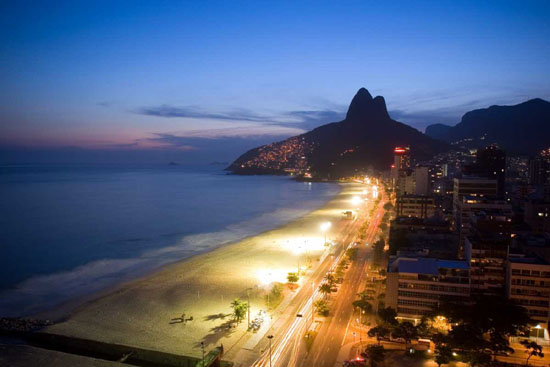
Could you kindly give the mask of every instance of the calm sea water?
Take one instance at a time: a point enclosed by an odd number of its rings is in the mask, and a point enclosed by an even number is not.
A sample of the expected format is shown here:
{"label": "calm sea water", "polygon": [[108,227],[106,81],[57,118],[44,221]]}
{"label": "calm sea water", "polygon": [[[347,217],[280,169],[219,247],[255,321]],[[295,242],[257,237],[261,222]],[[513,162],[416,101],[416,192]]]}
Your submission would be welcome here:
{"label": "calm sea water", "polygon": [[127,280],[168,263],[233,242],[289,222],[324,204],[340,190],[337,185],[322,183],[309,184],[296,182],[287,177],[227,175],[220,167],[151,166],[147,167],[47,167],[31,166],[5,167],[0,168],[0,316],[20,315],[43,310],[74,297],[97,291],[120,281]]}

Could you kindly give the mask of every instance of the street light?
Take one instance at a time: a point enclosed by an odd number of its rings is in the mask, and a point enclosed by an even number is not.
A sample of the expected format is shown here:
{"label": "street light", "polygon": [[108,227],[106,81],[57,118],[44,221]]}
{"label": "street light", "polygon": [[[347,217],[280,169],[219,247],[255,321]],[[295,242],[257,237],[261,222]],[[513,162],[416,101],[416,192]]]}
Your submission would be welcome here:
{"label": "street light", "polygon": [[246,289],[247,293],[247,302],[248,320],[248,330],[250,330],[250,298],[249,291],[254,288],[250,288],[250,287]]}
{"label": "street light", "polygon": [[331,226],[331,222],[327,222],[329,221],[322,223],[320,227],[321,230],[324,234],[324,243],[326,246],[327,240],[327,231],[329,230]]}
{"label": "street light", "polygon": [[205,365],[205,356],[204,343],[205,342],[201,341],[202,358],[202,367],[206,366]]}
{"label": "street light", "polygon": [[269,340],[269,366],[272,367],[272,346],[271,341],[273,337],[273,335],[268,335],[267,337]]}

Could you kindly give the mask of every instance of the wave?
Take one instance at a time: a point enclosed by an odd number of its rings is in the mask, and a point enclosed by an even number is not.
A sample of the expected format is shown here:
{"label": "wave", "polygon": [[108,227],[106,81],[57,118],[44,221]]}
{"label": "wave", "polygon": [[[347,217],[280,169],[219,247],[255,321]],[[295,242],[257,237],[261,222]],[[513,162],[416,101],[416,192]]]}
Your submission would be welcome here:
{"label": "wave", "polygon": [[173,245],[146,251],[136,257],[119,259],[106,259],[94,261],[67,271],[46,275],[34,276],[20,283],[13,288],[0,292],[0,315],[10,317],[25,316],[50,309],[64,302],[98,292],[116,284],[136,278],[170,263],[177,262],[198,254],[204,253],[228,244],[237,242],[243,239],[280,226],[294,220],[323,205],[340,190],[326,190],[323,196],[316,200],[308,201],[305,208],[282,208],[270,213],[264,213],[250,220],[226,226],[223,230],[214,232],[193,234],[185,236]]}

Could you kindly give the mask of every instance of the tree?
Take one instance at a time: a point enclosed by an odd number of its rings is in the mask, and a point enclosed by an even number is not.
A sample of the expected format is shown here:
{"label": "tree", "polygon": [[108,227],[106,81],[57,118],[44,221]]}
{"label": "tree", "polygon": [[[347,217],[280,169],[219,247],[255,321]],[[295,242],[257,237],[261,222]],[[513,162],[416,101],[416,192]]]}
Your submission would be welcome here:
{"label": "tree", "polygon": [[452,349],[458,349],[465,352],[477,350],[485,350],[487,343],[483,336],[483,331],[477,326],[465,323],[466,324],[459,324],[453,327],[451,331],[450,330],[447,337],[448,343]]}
{"label": "tree", "polygon": [[236,322],[239,323],[243,320],[246,315],[248,309],[248,305],[247,302],[242,301],[238,298],[235,298],[233,302],[232,301],[231,306],[233,310],[233,315]]}
{"label": "tree", "polygon": [[386,211],[388,211],[392,209],[393,209],[393,204],[390,202],[386,202],[383,207]]}
{"label": "tree", "polygon": [[362,298],[353,302],[352,305],[354,308],[356,307],[360,309],[365,312],[369,313],[372,312],[372,306],[367,300]]}
{"label": "tree", "polygon": [[487,348],[491,350],[493,356],[493,360],[496,360],[496,356],[499,354],[504,354],[513,353],[514,349],[510,347],[509,338],[501,334],[493,332],[489,336],[489,340],[487,344]]}
{"label": "tree", "polygon": [[383,326],[378,326],[371,328],[368,332],[368,336],[371,337],[376,337],[378,345],[380,345],[380,342],[382,338],[386,337],[390,334],[390,330],[387,328]]}
{"label": "tree", "polygon": [[479,349],[475,349],[475,350],[468,351],[465,356],[464,360],[469,363],[471,367],[482,366],[488,366],[491,362],[491,356],[483,350]]}
{"label": "tree", "polygon": [[366,354],[369,359],[370,365],[372,367],[378,366],[380,362],[382,362],[384,359],[385,350],[384,350],[383,346],[371,344],[364,350]]}
{"label": "tree", "polygon": [[385,242],[382,238],[374,243],[373,250],[373,263],[380,265],[381,264],[383,259],[384,259],[384,252]]}
{"label": "tree", "polygon": [[319,291],[325,296],[326,296],[331,293],[331,285],[327,283],[323,283],[320,287],[319,285]]}
{"label": "tree", "polygon": [[503,297],[495,296],[479,296],[472,305],[456,304],[449,302],[443,303],[436,312],[439,315],[444,315],[453,323],[459,323],[449,333],[449,342],[452,348],[461,350],[471,357],[474,363],[483,364],[486,358],[487,351],[491,352],[494,359],[499,353],[509,353],[513,351],[508,342],[509,336],[517,336],[528,328],[529,319],[526,309]]}
{"label": "tree", "polygon": [[504,336],[516,336],[521,333],[527,331],[530,319],[526,309],[514,303],[513,301],[501,296],[483,296],[478,298],[472,309],[464,311],[469,311],[464,319],[479,327],[485,332],[502,334]]}
{"label": "tree", "polygon": [[445,364],[449,363],[452,359],[452,349],[447,345],[441,344],[437,344],[435,348],[435,361],[439,367],[443,364]]}
{"label": "tree", "polygon": [[298,282],[299,278],[298,274],[294,272],[289,272],[287,276],[287,281],[292,284]]}
{"label": "tree", "polygon": [[523,340],[519,343],[525,347],[525,352],[528,356],[527,355],[526,365],[530,364],[529,363],[529,359],[534,356],[541,358],[545,357],[543,351],[542,353],[543,347],[537,344],[536,342],[527,340]]}
{"label": "tree", "polygon": [[333,286],[335,282],[335,278],[333,274],[329,273],[323,278],[326,280],[330,287],[332,287],[332,284]]}
{"label": "tree", "polygon": [[314,306],[317,313],[322,316],[328,316],[329,312],[329,310],[328,306],[324,300],[319,300],[321,299],[314,301]]}
{"label": "tree", "polygon": [[346,250],[346,255],[349,259],[351,261],[355,260],[357,255],[358,249],[359,248],[355,247]]}
{"label": "tree", "polygon": [[393,330],[392,335],[393,338],[401,338],[405,340],[405,348],[407,348],[410,343],[411,343],[412,339],[416,338],[418,334],[416,327],[411,323],[409,322],[403,322],[399,324],[398,324],[396,328]]}
{"label": "tree", "polygon": [[396,311],[392,308],[390,307],[386,307],[388,308],[383,308],[378,311],[378,314],[382,321],[383,321],[388,324],[392,325],[396,325],[397,323],[396,317],[397,315]]}

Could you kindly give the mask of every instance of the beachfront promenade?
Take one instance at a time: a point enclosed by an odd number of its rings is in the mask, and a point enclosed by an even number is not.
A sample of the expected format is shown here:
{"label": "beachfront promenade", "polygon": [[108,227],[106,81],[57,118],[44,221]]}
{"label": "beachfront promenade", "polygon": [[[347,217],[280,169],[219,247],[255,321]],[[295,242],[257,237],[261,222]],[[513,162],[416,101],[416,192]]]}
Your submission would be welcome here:
{"label": "beachfront promenade", "polygon": [[[345,275],[345,279],[331,305],[331,316],[327,318],[315,317],[318,333],[310,353],[306,353],[304,334],[312,324],[312,300],[320,298],[318,288],[326,274],[338,263],[346,247],[354,241],[374,202],[369,195],[369,200],[357,202],[357,197],[366,197],[363,192],[365,185],[356,183],[341,184],[341,191],[324,206],[284,226],[169,266],[155,273],[112,289],[66,314],[63,321],[47,328],[46,332],[64,337],[120,345],[201,359],[201,341],[207,352],[223,344],[225,353],[223,359],[232,362],[237,366],[269,366],[269,352],[267,335],[272,335],[272,366],[308,366],[312,358],[320,365],[332,365],[329,361],[337,359],[342,340],[348,338],[346,325],[349,320],[358,283],[367,266],[364,261],[369,251],[363,242],[358,244],[358,261],[352,263]],[[261,310],[267,309],[266,295],[275,283],[286,283],[286,275],[307,263],[310,258],[311,266],[300,279],[298,288],[294,291],[285,287],[283,300],[269,314],[261,328],[256,332],[248,331],[246,318],[239,324],[234,324],[230,304],[236,296],[245,301],[249,290],[252,319]],[[366,241],[372,243],[376,235],[383,199],[370,221]],[[320,223],[333,222],[327,237],[334,245],[324,247],[324,233],[320,228]],[[359,215],[353,221],[342,213],[351,209]],[[181,317],[183,312],[188,321],[184,323],[170,323],[173,318]],[[39,358],[42,352],[38,349],[32,351],[34,358]],[[322,347],[328,343],[335,349]]]}
{"label": "beachfront promenade", "polygon": [[[170,353],[197,357],[201,356],[201,340],[205,343],[206,351],[223,344],[227,360],[234,358],[253,362],[261,356],[267,340],[259,336],[271,327],[285,328],[285,322],[278,320],[285,315],[295,319],[295,312],[311,295],[311,278],[317,286],[331,264],[330,253],[338,256],[341,250],[341,242],[328,253],[323,245],[324,235],[320,230],[320,223],[331,221],[333,225],[328,235],[331,240],[352,240],[346,234],[356,232],[359,220],[353,222],[344,218],[342,211],[354,208],[350,201],[354,196],[361,195],[365,185],[351,183],[341,185],[341,191],[324,206],[284,226],[169,266],[143,278],[117,287],[65,315],[64,321],[48,328],[48,332],[80,338],[127,345]],[[253,318],[260,309],[266,309],[265,296],[272,282],[286,283],[287,272],[295,272],[299,261],[305,262],[305,253],[295,250],[305,243],[308,256],[314,259],[313,268],[308,271],[297,291],[286,291],[286,298],[262,327],[257,334],[247,331],[246,319],[235,327],[229,328],[231,313],[230,303],[236,297],[246,301],[248,288],[252,288],[249,295]],[[170,324],[171,318],[180,317],[183,312],[194,320],[183,324]],[[259,341],[253,348],[254,341],[246,342],[250,339]],[[317,260],[328,254],[324,261]]]}
{"label": "beachfront promenade", "polygon": [[[353,261],[350,266],[331,306],[331,316],[326,318],[316,317],[316,325],[312,325],[312,301],[321,297],[317,289],[327,272],[335,267],[344,252],[344,248],[338,247],[340,251],[338,256],[326,258],[304,283],[308,284],[312,282],[315,286],[315,292],[304,286],[288,305],[281,305],[281,315],[271,327],[261,333],[262,339],[257,336],[253,338],[254,342],[258,339],[258,343],[254,348],[250,348],[250,341],[233,353],[226,357],[238,366],[249,366],[266,367],[270,365],[270,357],[272,366],[334,366],[337,361],[341,364],[339,353],[342,346],[350,340],[349,325],[354,318],[351,304],[355,298],[361,283],[368,272],[367,268],[368,264],[366,260],[371,251],[363,242],[357,245],[358,250],[357,261]],[[383,199],[378,204],[371,219],[367,213],[373,204],[371,200],[362,204],[356,220],[341,228],[336,238],[336,243],[344,243],[347,248],[356,239],[360,225],[368,218],[370,222],[366,232],[366,243],[372,243],[375,239],[383,211]],[[306,345],[305,332],[316,327],[317,335],[313,341],[312,348],[308,352]],[[273,335],[270,356],[269,345],[267,335]],[[258,353],[262,353],[258,359]]]}

